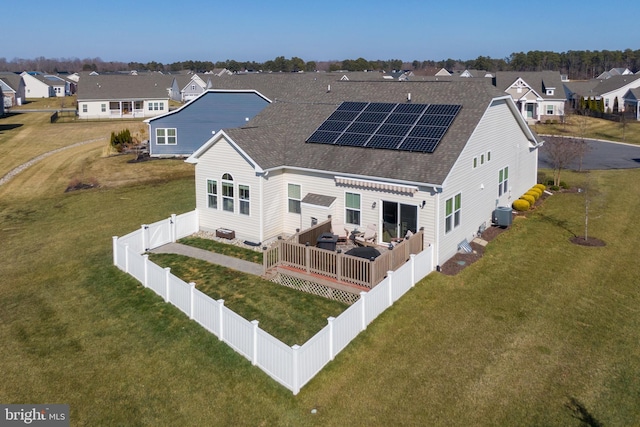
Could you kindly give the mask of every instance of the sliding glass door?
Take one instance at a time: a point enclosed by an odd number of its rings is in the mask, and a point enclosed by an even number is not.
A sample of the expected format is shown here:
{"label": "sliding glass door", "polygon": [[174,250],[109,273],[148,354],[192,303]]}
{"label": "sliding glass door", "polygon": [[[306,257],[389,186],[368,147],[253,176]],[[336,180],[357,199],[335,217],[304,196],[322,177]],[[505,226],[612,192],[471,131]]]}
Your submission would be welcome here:
{"label": "sliding glass door", "polygon": [[417,206],[410,205],[394,202],[382,201],[382,240],[385,242],[390,242],[394,239],[403,238],[406,234],[410,229],[414,234],[417,230]]}

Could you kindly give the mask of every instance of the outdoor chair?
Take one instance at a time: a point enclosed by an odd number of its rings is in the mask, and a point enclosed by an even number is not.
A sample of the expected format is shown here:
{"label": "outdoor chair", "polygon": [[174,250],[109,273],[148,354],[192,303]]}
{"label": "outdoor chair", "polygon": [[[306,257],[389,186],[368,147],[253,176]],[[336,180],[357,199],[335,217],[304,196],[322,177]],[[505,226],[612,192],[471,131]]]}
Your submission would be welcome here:
{"label": "outdoor chair", "polygon": [[353,241],[357,244],[361,246],[377,246],[377,224],[369,224],[365,229],[364,233],[355,236]]}

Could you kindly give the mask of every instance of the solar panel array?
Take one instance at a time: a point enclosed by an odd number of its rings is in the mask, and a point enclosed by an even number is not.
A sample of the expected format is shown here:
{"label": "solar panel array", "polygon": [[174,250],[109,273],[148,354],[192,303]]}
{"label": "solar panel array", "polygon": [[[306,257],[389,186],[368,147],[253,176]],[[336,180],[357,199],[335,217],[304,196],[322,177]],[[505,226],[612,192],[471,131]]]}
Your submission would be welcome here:
{"label": "solar panel array", "polygon": [[440,142],[461,109],[461,105],[433,104],[343,102],[315,132],[305,142],[335,145],[399,150],[407,151],[432,153]]}

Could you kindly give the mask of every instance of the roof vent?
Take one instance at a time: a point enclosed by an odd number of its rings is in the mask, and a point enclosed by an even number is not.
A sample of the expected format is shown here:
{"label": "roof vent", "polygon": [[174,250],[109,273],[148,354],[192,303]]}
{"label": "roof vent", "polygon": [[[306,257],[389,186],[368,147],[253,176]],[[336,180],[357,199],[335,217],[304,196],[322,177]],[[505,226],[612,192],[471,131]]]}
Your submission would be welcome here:
{"label": "roof vent", "polygon": [[331,92],[331,85],[329,84],[327,88],[327,93]]}

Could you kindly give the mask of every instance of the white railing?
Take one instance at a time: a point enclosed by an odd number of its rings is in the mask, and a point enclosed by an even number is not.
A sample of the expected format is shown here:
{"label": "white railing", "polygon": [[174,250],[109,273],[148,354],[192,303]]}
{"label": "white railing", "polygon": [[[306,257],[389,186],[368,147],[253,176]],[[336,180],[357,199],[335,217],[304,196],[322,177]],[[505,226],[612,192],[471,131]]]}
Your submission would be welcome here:
{"label": "white railing", "polygon": [[143,225],[141,229],[122,237],[113,237],[113,255],[114,265],[133,276],[145,286],[153,290],[166,301],[172,303],[188,316],[245,357],[275,380],[296,394],[308,382],[378,316],[434,269],[431,245],[416,255],[410,255],[410,260],[395,271],[389,271],[386,278],[369,292],[361,292],[360,299],[335,318],[328,318],[328,324],[313,337],[301,346],[288,346],[260,328],[258,320],[248,321],[224,306],[224,300],[216,300],[199,291],[193,283],[186,283],[172,274],[169,268],[162,268],[154,264],[143,253],[153,248],[192,234],[198,230],[197,210],[149,225]]}

